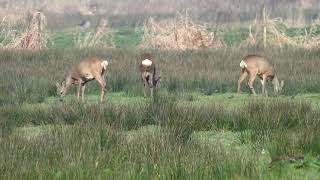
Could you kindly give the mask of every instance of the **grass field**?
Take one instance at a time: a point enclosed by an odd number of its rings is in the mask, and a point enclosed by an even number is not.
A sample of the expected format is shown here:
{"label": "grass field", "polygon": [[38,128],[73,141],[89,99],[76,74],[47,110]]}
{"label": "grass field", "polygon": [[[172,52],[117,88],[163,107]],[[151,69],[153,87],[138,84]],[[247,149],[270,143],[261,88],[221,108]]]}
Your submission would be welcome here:
{"label": "grass field", "polygon": [[[320,175],[320,107],[319,50],[283,49],[241,49],[203,50],[181,52],[154,50],[150,50],[157,58],[157,66],[162,78],[154,98],[150,99],[143,98],[142,83],[139,78],[138,65],[139,55],[147,50],[129,49],[81,49],[60,48],[45,50],[40,52],[0,51],[0,136],[0,174],[3,179],[224,179],[317,179]],[[236,84],[239,74],[239,62],[245,54],[257,53],[268,56],[276,65],[280,78],[285,80],[284,93],[280,97],[270,93],[269,97],[253,97],[248,94],[249,90],[243,82],[242,95],[236,96]],[[59,101],[55,94],[55,83],[62,80],[70,66],[87,57],[98,56],[106,57],[110,62],[107,80],[106,102],[98,103],[99,88],[97,82],[90,82],[87,88],[85,102],[79,102],[75,97],[75,88],[72,88],[63,102]],[[257,80],[255,87],[260,92],[260,86]]]}

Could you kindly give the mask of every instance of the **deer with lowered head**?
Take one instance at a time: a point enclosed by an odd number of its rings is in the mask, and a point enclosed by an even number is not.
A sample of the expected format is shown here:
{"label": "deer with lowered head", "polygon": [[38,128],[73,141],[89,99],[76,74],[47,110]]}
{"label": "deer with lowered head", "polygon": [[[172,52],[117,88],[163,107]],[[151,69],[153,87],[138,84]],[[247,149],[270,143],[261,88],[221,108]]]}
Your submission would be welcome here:
{"label": "deer with lowered head", "polygon": [[157,84],[160,79],[160,76],[156,78],[156,65],[153,57],[151,54],[145,53],[144,55],[143,53],[142,59],[140,62],[140,67],[141,77],[144,83],[144,97],[153,96],[154,90]]}
{"label": "deer with lowered head", "polygon": [[262,94],[268,95],[265,86],[267,82],[271,81],[273,85],[275,94],[279,94],[282,90],[284,83],[282,80],[280,84],[280,82],[275,71],[275,69],[273,65],[264,57],[256,55],[247,55],[240,63],[241,73],[240,77],[238,81],[237,93],[240,94],[240,89],[242,81],[249,75],[248,85],[253,95],[256,96],[256,93],[253,86],[254,81],[257,75],[259,77],[262,85]]}
{"label": "deer with lowered head", "polygon": [[89,58],[82,61],[78,64],[73,67],[69,72],[69,74],[65,77],[61,83],[56,83],[57,89],[57,93],[60,97],[62,99],[66,94],[68,89],[72,84],[78,86],[77,93],[77,98],[82,97],[82,100],[84,100],[84,93],[86,85],[86,83],[90,81],[95,80],[100,84],[101,90],[100,100],[102,103],[105,90],[105,77],[108,64],[108,61],[102,58],[96,57],[92,58]]}

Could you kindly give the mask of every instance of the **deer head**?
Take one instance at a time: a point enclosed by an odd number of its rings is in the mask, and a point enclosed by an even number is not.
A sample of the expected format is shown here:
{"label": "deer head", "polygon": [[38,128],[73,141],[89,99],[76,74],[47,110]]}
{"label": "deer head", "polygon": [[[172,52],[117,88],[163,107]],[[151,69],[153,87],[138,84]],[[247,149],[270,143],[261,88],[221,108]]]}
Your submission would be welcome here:
{"label": "deer head", "polygon": [[154,86],[157,86],[158,83],[161,78],[161,76],[158,76],[154,81]]}
{"label": "deer head", "polygon": [[64,80],[60,83],[56,83],[57,91],[57,95],[61,97],[60,98],[64,97],[66,95],[67,89],[66,80]]}
{"label": "deer head", "polygon": [[56,83],[57,91],[57,95],[61,97],[59,98],[63,98],[65,96],[70,85],[74,83],[74,81],[71,76],[72,75],[68,75],[61,83]]}

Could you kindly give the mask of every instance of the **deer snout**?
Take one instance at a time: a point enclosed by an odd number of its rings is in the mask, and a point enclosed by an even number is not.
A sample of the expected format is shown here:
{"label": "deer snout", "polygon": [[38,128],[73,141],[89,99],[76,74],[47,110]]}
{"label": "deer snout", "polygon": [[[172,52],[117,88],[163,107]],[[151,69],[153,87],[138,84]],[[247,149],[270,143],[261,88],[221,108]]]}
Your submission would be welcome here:
{"label": "deer snout", "polygon": [[65,91],[62,90],[58,92],[58,97],[59,95],[61,99],[62,98],[66,95],[66,91]]}
{"label": "deer snout", "polygon": [[150,88],[153,88],[154,87],[153,83],[150,82],[148,83]]}

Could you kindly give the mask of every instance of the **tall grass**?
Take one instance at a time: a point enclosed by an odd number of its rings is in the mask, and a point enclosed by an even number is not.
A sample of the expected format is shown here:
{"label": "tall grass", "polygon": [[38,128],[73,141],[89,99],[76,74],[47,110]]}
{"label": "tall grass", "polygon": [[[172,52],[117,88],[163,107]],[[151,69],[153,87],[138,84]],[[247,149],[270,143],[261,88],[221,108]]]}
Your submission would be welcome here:
{"label": "tall grass", "polygon": [[[288,178],[294,175],[279,173],[272,174],[269,166],[279,161],[296,160],[307,154],[312,157],[318,156],[320,151],[319,134],[320,122],[318,108],[307,102],[286,98],[255,98],[236,108],[230,108],[214,102],[205,104],[193,103],[193,96],[184,97],[184,92],[196,91],[208,96],[215,93],[234,92],[239,73],[239,62],[246,53],[258,53],[268,56],[275,64],[280,77],[286,81],[284,94],[293,96],[299,93],[311,93],[318,92],[319,83],[318,74],[317,49],[307,52],[298,49],[266,50],[240,50],[230,49],[214,51],[209,50],[178,52],[150,50],[156,56],[158,72],[162,77],[159,89],[153,99],[127,103],[109,102],[105,104],[100,104],[75,101],[69,99],[63,102],[50,101],[55,95],[54,84],[65,76],[71,66],[87,57],[98,56],[106,57],[110,62],[107,81],[108,92],[124,91],[129,97],[142,96],[142,83],[139,78],[138,61],[142,50],[111,49],[53,49],[36,53],[28,52],[2,51],[0,58],[1,69],[0,76],[0,165],[1,179],[37,179],[41,178],[58,179],[86,179],[90,178],[135,179],[233,179]],[[209,140],[195,135],[199,132],[210,132],[218,136],[228,131],[232,136],[225,139],[221,137]],[[86,94],[98,94],[99,90],[98,84],[91,81]],[[317,161],[313,165],[307,168],[318,168]],[[249,92],[244,83],[241,90]],[[72,88],[70,94],[75,93]],[[285,167],[279,167],[281,171]],[[262,154],[265,150],[267,155]],[[184,98],[188,101],[180,100]]]}
{"label": "tall grass", "polygon": [[[169,178],[178,179],[192,178],[202,179],[259,178],[264,177],[268,171],[269,160],[263,160],[262,149],[266,149],[272,159],[284,160],[303,156],[308,153],[318,156],[320,144],[318,131],[320,124],[319,113],[311,108],[309,104],[290,100],[259,99],[250,101],[242,108],[227,110],[217,104],[208,104],[204,106],[195,106],[188,104],[178,104],[179,100],[173,96],[159,96],[154,99],[137,105],[127,104],[129,105],[110,104],[102,106],[98,104],[85,104],[74,102],[57,103],[48,108],[42,107],[28,109],[23,112],[20,108],[15,111],[8,107],[2,118],[9,122],[20,120],[17,124],[5,124],[0,127],[4,130],[30,123],[46,125],[43,130],[37,132],[31,128],[25,131],[7,131],[12,135],[0,137],[0,170],[4,179],[36,178],[65,178],[69,179],[106,178],[126,179],[131,178],[145,179],[156,178],[165,179]],[[193,139],[192,134],[198,131],[209,131],[217,133],[221,131],[230,131],[238,135],[241,149],[221,144],[222,140],[217,141],[214,145]],[[25,133],[32,131],[31,136]],[[15,169],[19,167],[19,172]]]}
{"label": "tall grass", "polygon": [[[257,49],[247,50],[226,49],[217,51],[209,50],[180,52],[162,51],[151,50],[156,56],[158,72],[162,77],[160,85],[160,89],[166,89],[171,92],[194,91],[199,91],[209,95],[213,93],[236,92],[236,83],[239,76],[239,62],[244,55],[253,53],[265,55],[275,64],[277,72],[280,78],[285,80],[284,94],[289,95],[295,95],[299,93],[311,93],[318,92],[318,88],[320,83],[318,76],[319,67],[317,50],[308,51],[296,49],[274,49],[262,51]],[[72,66],[85,58],[95,56],[102,56],[107,58],[110,62],[108,73],[107,86],[109,91],[125,91],[132,94],[141,95],[141,82],[139,78],[138,63],[140,55],[142,51],[138,50],[112,49],[89,49],[85,50],[71,49],[50,49],[52,50],[43,51],[36,53],[16,51],[2,51],[0,61],[2,69],[0,73],[1,90],[0,99],[0,103],[5,104],[11,103],[36,102],[40,102],[49,96],[54,96],[55,90],[54,86],[56,82],[61,80]],[[90,83],[88,90],[89,94],[98,91],[97,83]],[[249,92],[245,83],[243,83],[242,91]],[[255,86],[259,89],[260,83],[257,81]]]}

